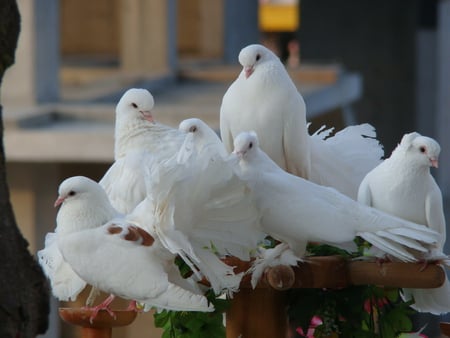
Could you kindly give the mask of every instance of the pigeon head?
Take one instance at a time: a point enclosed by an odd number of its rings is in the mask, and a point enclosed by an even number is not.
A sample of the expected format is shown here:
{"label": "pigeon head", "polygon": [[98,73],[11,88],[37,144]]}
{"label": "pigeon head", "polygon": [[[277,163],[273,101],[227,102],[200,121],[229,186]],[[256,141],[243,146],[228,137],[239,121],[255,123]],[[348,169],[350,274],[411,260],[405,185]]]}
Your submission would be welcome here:
{"label": "pigeon head", "polygon": [[406,150],[407,155],[410,160],[419,165],[434,167],[438,168],[438,159],[440,152],[440,145],[432,138],[420,135],[419,133],[413,132],[414,133],[405,134],[401,141],[400,146]]}
{"label": "pigeon head", "polygon": [[103,188],[96,182],[84,176],[75,176],[66,179],[60,185],[58,191],[59,196],[55,202],[55,207],[61,205],[56,218],[57,226],[57,231],[60,233],[64,232],[66,233],[82,229],[96,227],[102,225],[118,214],[112,206]]}
{"label": "pigeon head", "polygon": [[205,124],[202,120],[195,118],[191,118],[182,121],[179,126],[179,130],[183,131],[187,133],[196,133],[200,132],[204,129],[205,125]]}
{"label": "pigeon head", "polygon": [[203,121],[197,118],[191,118],[185,120],[181,122],[179,126],[179,130],[195,135],[197,137],[201,137],[209,141],[215,142],[219,140],[217,133],[212,129]]}
{"label": "pigeon head", "polygon": [[62,182],[59,187],[58,192],[59,195],[54,205],[56,207],[64,203],[69,203],[70,201],[83,199],[94,198],[101,196],[107,198],[106,194],[102,188],[94,181],[86,177],[82,176],[75,176],[67,179]]}
{"label": "pigeon head", "polygon": [[255,152],[259,145],[257,134],[253,130],[248,132],[243,132],[237,135],[234,141],[234,149],[233,153],[237,155],[239,158],[243,158],[247,157],[254,152]]}
{"label": "pigeon head", "polygon": [[261,45],[257,44],[253,44],[244,48],[240,51],[238,59],[240,63],[243,67],[244,75],[245,73],[245,78],[249,78],[253,73],[258,66],[265,63],[265,62],[269,62],[274,60],[278,60],[278,57],[271,51],[267,48]]}
{"label": "pigeon head", "polygon": [[142,119],[153,123],[152,110],[154,106],[154,101],[153,97],[149,91],[145,89],[131,88],[124,93],[122,97],[119,101],[116,108],[116,114],[117,118],[121,118],[121,117],[129,119],[131,117]]}

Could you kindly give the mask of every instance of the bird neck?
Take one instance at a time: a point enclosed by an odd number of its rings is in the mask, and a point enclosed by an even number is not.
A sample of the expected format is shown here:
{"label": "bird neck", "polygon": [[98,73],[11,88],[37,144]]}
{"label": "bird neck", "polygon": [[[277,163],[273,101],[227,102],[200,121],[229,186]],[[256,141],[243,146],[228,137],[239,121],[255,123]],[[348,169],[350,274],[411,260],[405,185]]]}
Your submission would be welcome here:
{"label": "bird neck", "polygon": [[136,121],[129,123],[125,124],[121,123],[116,123],[115,136],[115,160],[126,155],[126,153],[136,147],[140,146],[142,141],[140,136],[142,136],[149,132],[152,125],[148,123],[144,123],[141,121]]}

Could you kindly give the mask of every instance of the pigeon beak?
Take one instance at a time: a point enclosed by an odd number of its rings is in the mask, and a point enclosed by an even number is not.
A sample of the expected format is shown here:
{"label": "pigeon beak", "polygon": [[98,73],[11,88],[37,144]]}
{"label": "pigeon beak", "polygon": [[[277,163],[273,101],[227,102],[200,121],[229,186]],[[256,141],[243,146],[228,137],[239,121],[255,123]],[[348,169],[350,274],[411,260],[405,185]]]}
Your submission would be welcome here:
{"label": "pigeon beak", "polygon": [[242,159],[245,153],[245,151],[233,151],[233,155],[234,153],[238,158]]}
{"label": "pigeon beak", "polygon": [[431,166],[437,168],[438,168],[438,159],[436,158],[430,158]]}
{"label": "pigeon beak", "polygon": [[54,204],[54,207],[57,207],[63,203],[65,199],[65,197],[61,196],[59,196],[56,200]]}
{"label": "pigeon beak", "polygon": [[249,78],[252,74],[254,70],[253,66],[245,66],[244,69],[245,78]]}
{"label": "pigeon beak", "polygon": [[153,117],[151,111],[149,110],[147,111],[140,111],[141,114],[144,119],[145,120],[150,121],[148,122],[154,123]]}

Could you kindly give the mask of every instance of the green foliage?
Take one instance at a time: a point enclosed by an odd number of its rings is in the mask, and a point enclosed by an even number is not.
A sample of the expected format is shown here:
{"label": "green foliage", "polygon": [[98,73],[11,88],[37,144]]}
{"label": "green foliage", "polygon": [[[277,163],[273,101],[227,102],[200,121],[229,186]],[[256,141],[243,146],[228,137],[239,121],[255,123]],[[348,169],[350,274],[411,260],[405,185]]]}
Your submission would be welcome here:
{"label": "green foliage", "polygon": [[215,308],[215,312],[197,312],[169,311],[165,310],[154,314],[155,326],[163,329],[164,331],[162,338],[225,338],[225,328],[223,324],[224,319],[223,315],[228,307],[229,303],[227,300],[216,298],[212,291],[208,291],[206,295]]}

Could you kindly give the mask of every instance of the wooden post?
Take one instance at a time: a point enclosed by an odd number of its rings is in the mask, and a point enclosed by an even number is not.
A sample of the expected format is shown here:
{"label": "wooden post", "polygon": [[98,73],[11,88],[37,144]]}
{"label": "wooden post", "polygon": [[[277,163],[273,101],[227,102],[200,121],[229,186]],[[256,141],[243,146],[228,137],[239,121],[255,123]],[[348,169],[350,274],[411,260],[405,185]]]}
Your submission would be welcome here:
{"label": "wooden post", "polygon": [[126,326],[132,323],[136,317],[137,313],[134,311],[113,311],[115,318],[110,315],[107,311],[103,310],[98,312],[98,314],[92,322],[89,320],[92,314],[92,310],[81,308],[59,308],[59,314],[63,320],[70,324],[82,327],[82,338],[112,338],[112,328],[115,327]]}
{"label": "wooden post", "polygon": [[249,288],[243,288],[234,296],[229,309],[226,314],[226,338],[267,337],[286,337],[288,325],[285,296],[285,292],[275,290],[271,288],[257,288],[253,290]]}

